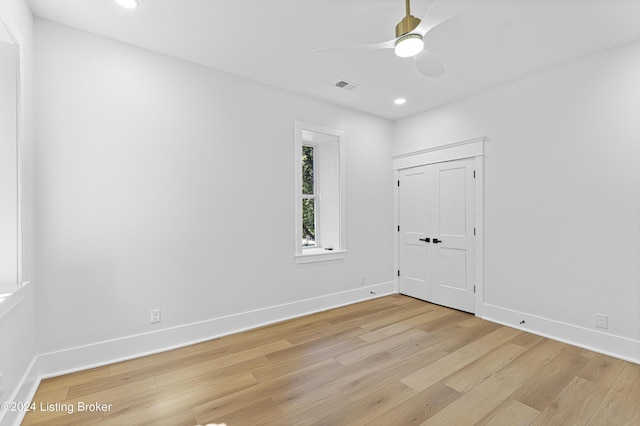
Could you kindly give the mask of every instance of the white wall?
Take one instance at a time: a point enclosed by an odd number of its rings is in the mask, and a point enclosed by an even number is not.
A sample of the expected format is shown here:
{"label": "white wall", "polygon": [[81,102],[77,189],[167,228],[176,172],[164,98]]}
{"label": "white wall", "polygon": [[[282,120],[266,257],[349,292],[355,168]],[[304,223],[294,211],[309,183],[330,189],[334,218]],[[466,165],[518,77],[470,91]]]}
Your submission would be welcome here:
{"label": "white wall", "polygon": [[[484,316],[514,325],[526,318],[527,328],[630,359],[640,359],[640,41],[586,58],[546,72],[395,122],[394,155],[483,136],[487,137],[485,165],[485,270],[483,296],[485,304],[478,309]],[[601,333],[593,326],[596,312],[609,315],[609,329]]]}
{"label": "white wall", "polygon": [[[3,385],[0,389],[0,401],[20,401],[30,397],[36,383],[37,373],[33,367],[36,355],[36,328],[35,299],[36,289],[33,283],[17,291],[0,305],[0,373],[4,373]],[[32,172],[33,168],[32,105],[32,77],[33,63],[32,16],[24,0],[1,0],[0,5],[0,17],[20,43],[21,59],[20,75],[21,85],[21,134],[23,201],[22,217],[23,221],[23,280],[33,280],[33,192]],[[16,421],[15,413],[5,413],[0,410],[0,424],[10,424]]]}
{"label": "white wall", "polygon": [[[37,71],[37,203],[38,207],[39,343],[44,359],[68,353],[69,359],[43,368],[52,374],[63,368],[80,368],[99,359],[83,359],[74,348],[207,321],[230,315],[304,301],[308,311],[325,306],[312,301],[347,291],[349,298],[368,299],[370,291],[359,285],[360,274],[366,276],[367,285],[393,284],[393,202],[391,160],[393,124],[389,121],[325,103],[38,19],[36,23]],[[294,124],[296,119],[346,131],[347,259],[300,266],[294,261]],[[114,351],[103,358],[131,355],[185,342],[167,340]],[[149,325],[151,308],[162,308],[162,324]],[[224,331],[234,330],[232,318]]]}

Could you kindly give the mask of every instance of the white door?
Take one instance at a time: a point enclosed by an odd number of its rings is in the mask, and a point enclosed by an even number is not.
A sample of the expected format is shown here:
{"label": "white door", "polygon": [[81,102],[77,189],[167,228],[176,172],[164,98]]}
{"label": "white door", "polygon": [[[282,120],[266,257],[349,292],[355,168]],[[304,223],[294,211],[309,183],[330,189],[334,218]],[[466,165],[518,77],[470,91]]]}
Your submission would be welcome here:
{"label": "white door", "polygon": [[431,244],[426,242],[432,220],[428,197],[426,195],[429,182],[428,177],[428,171],[426,165],[400,171],[399,199],[399,229],[400,235],[399,242],[400,246],[399,257],[400,292],[424,300],[432,301],[432,293],[428,273],[431,257]]}
{"label": "white door", "polygon": [[474,286],[475,282],[475,199],[473,159],[466,159],[401,170],[399,174],[399,204],[400,248],[399,252],[400,288],[401,293],[446,306],[469,312],[475,312]]}

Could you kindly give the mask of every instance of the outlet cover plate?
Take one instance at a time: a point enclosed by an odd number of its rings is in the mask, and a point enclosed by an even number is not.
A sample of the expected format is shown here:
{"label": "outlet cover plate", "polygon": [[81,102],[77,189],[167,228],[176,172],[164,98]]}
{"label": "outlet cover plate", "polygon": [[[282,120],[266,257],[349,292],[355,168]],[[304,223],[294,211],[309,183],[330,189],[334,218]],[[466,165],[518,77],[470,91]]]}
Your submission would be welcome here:
{"label": "outlet cover plate", "polygon": [[150,323],[152,324],[161,322],[161,311],[158,307],[158,309],[152,309],[151,312]]}
{"label": "outlet cover plate", "polygon": [[603,314],[596,314],[595,319],[595,325],[597,328],[608,329],[608,316]]}

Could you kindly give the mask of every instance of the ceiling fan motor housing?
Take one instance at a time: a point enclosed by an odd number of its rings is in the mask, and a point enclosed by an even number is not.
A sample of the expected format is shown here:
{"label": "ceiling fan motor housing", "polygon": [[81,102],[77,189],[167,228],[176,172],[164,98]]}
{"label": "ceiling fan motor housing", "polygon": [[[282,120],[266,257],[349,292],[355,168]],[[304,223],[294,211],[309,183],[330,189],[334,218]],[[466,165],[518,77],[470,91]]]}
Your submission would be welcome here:
{"label": "ceiling fan motor housing", "polygon": [[395,33],[396,31],[396,37],[399,37],[412,31],[420,24],[421,20],[413,15],[406,15],[396,26]]}

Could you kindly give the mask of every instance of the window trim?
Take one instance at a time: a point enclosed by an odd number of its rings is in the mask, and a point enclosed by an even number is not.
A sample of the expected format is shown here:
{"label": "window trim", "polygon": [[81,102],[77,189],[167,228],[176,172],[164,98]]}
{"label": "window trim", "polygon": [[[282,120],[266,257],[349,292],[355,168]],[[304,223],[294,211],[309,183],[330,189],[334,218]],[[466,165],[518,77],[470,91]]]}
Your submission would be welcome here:
{"label": "window trim", "polygon": [[16,282],[12,292],[1,300],[3,304],[7,304],[14,294],[29,283],[25,278],[23,253],[24,247],[24,191],[23,165],[25,128],[24,120],[25,110],[25,96],[24,59],[24,35],[11,15],[4,8],[0,7],[0,25],[3,25],[13,43],[7,42],[16,46],[16,66],[15,121],[16,136],[14,141],[16,148],[16,215],[16,256]]}
{"label": "window trim", "polygon": [[[347,252],[346,248],[345,227],[346,220],[345,207],[345,136],[344,131],[315,124],[299,121],[295,121],[295,148],[294,152],[295,176],[295,243],[294,256],[298,264],[344,259]],[[339,247],[329,250],[321,247],[321,223],[316,224],[318,243],[315,247],[303,248],[302,243],[302,169],[300,165],[303,145],[314,146],[319,145],[308,141],[304,141],[303,135],[304,131],[322,134],[337,138],[339,191],[338,204],[338,223]],[[317,166],[317,148],[314,154],[314,185],[317,185],[317,173],[320,173]],[[320,222],[319,211],[316,210],[316,221]],[[314,191],[319,200],[321,196],[315,187]]]}

